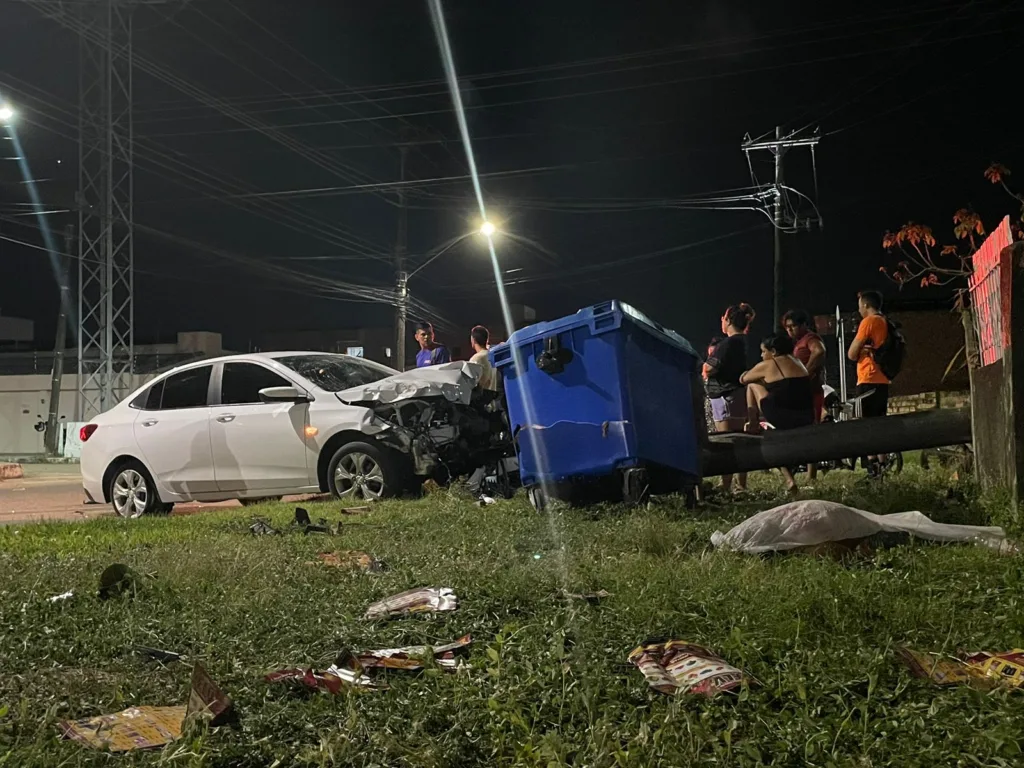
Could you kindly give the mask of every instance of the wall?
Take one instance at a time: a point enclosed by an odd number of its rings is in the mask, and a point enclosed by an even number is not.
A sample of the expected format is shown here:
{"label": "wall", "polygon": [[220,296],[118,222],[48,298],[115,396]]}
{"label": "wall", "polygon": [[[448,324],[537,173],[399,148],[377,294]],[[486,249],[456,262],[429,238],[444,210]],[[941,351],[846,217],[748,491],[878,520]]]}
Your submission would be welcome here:
{"label": "wall", "polygon": [[953,392],[925,392],[912,395],[895,396],[890,398],[888,411],[890,415],[910,413],[934,409],[938,407],[954,409],[970,407],[970,390]]}
{"label": "wall", "polygon": [[[44,434],[35,428],[40,421],[45,422],[48,416],[50,393],[50,375],[33,375],[11,376],[0,376],[0,455],[30,455],[44,452]],[[77,397],[77,374],[66,374],[62,377],[59,419],[69,422],[74,421]],[[154,373],[134,376],[133,390],[152,378]]]}

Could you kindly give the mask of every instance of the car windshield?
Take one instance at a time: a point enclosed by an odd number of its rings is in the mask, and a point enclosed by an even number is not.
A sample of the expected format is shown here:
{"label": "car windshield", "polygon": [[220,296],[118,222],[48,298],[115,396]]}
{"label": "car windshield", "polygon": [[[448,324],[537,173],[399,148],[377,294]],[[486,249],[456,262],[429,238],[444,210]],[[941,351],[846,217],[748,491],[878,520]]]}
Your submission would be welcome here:
{"label": "car windshield", "polygon": [[384,366],[357,358],[340,355],[319,354],[315,355],[299,355],[276,358],[277,362],[283,364],[311,382],[319,388],[329,392],[338,392],[354,387],[369,384],[395,374],[396,372]]}

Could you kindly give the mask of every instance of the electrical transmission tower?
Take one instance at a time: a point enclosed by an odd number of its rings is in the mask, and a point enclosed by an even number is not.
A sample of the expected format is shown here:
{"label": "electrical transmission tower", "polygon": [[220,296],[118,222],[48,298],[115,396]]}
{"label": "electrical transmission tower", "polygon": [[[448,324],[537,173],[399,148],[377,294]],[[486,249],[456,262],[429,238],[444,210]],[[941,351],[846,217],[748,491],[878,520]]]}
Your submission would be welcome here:
{"label": "electrical transmission tower", "polygon": [[815,216],[798,219],[794,207],[784,204],[789,198],[787,192],[791,191],[802,197],[806,196],[785,184],[783,158],[789,149],[799,147],[809,147],[811,152],[815,191],[817,198],[817,184],[815,148],[820,139],[817,129],[811,136],[797,136],[803,131],[795,131],[783,136],[780,127],[776,127],[774,140],[753,140],[747,135],[741,146],[746,155],[754,183],[757,184],[749,153],[758,150],[769,150],[774,156],[774,183],[767,186],[772,190],[773,210],[771,216],[774,227],[773,304],[773,322],[779,322],[783,311],[782,294],[782,233],[796,233],[802,226],[809,229],[812,224],[820,227],[822,222],[815,203],[811,201],[815,209]]}
{"label": "electrical transmission tower", "polygon": [[78,282],[78,391],[77,420],[85,420],[112,407],[131,390],[134,361],[134,297],[132,69],[132,3],[119,0],[95,0],[76,4],[79,26],[79,103]]}

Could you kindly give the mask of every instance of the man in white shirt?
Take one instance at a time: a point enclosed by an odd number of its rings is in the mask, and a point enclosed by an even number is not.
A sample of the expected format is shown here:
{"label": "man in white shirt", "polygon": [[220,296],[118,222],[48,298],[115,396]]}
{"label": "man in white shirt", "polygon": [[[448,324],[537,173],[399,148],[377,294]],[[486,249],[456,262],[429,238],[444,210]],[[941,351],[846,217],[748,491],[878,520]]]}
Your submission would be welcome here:
{"label": "man in white shirt", "polygon": [[478,386],[482,389],[497,391],[497,373],[489,362],[488,351],[489,331],[485,326],[477,325],[471,329],[470,342],[474,352],[469,361],[480,366],[483,370],[478,381]]}

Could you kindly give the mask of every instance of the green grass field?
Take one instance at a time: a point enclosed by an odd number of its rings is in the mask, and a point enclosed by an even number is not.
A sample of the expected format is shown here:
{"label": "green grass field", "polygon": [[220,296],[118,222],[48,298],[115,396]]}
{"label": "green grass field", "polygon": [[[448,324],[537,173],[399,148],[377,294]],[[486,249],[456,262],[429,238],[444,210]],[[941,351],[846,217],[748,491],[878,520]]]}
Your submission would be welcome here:
{"label": "green grass field", "polygon": [[[1018,766],[1024,764],[1024,692],[939,688],[910,676],[893,655],[897,646],[949,651],[1024,647],[1021,560],[973,547],[911,544],[850,565],[803,556],[763,559],[711,551],[709,535],[777,502],[781,484],[761,474],[753,500],[689,513],[675,500],[658,500],[643,510],[558,508],[550,517],[536,515],[521,498],[482,509],[455,493],[379,505],[367,514],[346,516],[342,536],[250,536],[246,529],[256,513],[285,528],[294,509],[282,504],[180,517],[0,529],[0,765],[13,767],[111,765],[240,766],[467,766],[471,765],[616,766]],[[201,662],[236,702],[238,726],[195,730],[163,750],[109,756],[57,738],[56,721],[120,711],[128,706],[183,704],[188,688],[189,664],[159,665],[131,654],[135,643],[177,651]],[[326,668],[342,648],[362,649],[448,642],[469,631],[473,635],[468,672],[388,673],[389,691],[307,695],[263,682],[265,672],[292,665]],[[655,694],[625,658],[634,646],[653,635],[701,642],[758,679],[763,685],[712,701]],[[848,473],[830,473],[817,494],[877,512],[919,509],[941,521],[1018,525],[1006,508],[948,492],[950,478],[909,465],[903,476],[880,486]],[[457,612],[372,624],[360,618],[369,602],[405,589],[428,585],[453,587],[461,600]],[[387,561],[390,571],[374,575],[308,564],[321,550],[364,549]],[[97,576],[112,562],[125,562],[143,577],[136,597],[98,601]],[[606,589],[613,595],[596,606],[560,598],[562,587],[576,592]],[[308,505],[313,518],[342,519],[338,504]],[[71,589],[75,596],[54,604],[46,598]]]}

